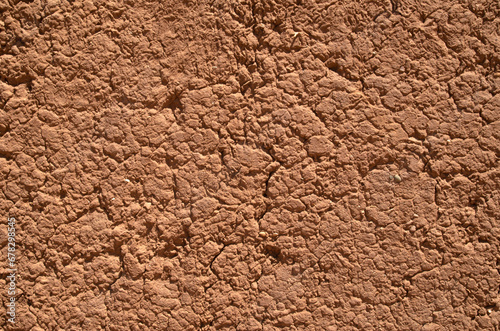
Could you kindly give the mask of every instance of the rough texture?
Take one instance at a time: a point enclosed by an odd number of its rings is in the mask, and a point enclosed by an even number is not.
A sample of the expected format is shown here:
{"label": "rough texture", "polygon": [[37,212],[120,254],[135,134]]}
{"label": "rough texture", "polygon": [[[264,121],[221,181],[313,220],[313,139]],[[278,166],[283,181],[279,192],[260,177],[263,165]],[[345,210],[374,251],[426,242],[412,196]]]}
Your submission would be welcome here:
{"label": "rough texture", "polygon": [[[498,1],[331,1],[313,0],[118,1],[0,0],[0,191],[2,266],[1,288],[5,288],[7,216],[16,216],[19,260],[18,330],[499,330],[500,149],[500,6]],[[8,328],[5,315],[0,315],[0,326]],[[1,290],[2,304],[6,304],[6,291]]]}

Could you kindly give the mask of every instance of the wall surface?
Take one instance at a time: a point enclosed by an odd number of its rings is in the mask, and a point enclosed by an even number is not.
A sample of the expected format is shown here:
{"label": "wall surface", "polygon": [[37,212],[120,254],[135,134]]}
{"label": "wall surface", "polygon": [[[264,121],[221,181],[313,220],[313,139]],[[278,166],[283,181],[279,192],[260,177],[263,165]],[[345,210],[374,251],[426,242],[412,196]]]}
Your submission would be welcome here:
{"label": "wall surface", "polygon": [[498,1],[388,0],[357,1],[291,0],[140,0],[136,1],[0,0],[0,289],[3,308],[8,303],[8,217],[16,218],[16,324],[1,310],[0,328],[8,330],[496,330],[500,328],[500,35],[500,6]]}

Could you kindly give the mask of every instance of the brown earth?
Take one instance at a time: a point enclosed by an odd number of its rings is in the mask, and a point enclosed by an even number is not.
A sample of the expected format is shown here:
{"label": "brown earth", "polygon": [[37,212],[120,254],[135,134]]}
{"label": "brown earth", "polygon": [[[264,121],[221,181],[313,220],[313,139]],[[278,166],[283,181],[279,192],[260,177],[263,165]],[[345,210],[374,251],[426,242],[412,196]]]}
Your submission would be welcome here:
{"label": "brown earth", "polygon": [[16,325],[10,328],[5,313],[0,316],[1,328],[19,330],[500,330],[500,189],[500,3],[495,0],[442,1],[380,0],[358,2],[310,0],[120,1],[0,0],[0,135],[1,297],[4,308],[7,301],[7,217],[17,219],[18,288]]}

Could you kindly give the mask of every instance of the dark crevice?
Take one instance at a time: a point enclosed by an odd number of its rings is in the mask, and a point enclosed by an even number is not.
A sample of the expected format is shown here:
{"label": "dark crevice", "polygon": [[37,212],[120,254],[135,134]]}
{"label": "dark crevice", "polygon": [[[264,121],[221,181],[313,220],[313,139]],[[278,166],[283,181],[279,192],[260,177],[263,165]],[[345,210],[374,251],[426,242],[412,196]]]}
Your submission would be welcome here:
{"label": "dark crevice", "polygon": [[[223,246],[219,252],[213,257],[209,265],[209,269],[211,270],[214,275],[216,275],[219,280],[222,280],[219,275],[219,274],[215,272],[213,268],[213,264],[218,257],[220,256],[223,251],[228,245],[224,244],[223,245]],[[205,290],[206,291],[208,288]]]}
{"label": "dark crevice", "polygon": [[273,245],[265,245],[263,249],[263,253],[271,258],[277,263],[281,262],[282,258],[281,250],[280,248]]}
{"label": "dark crevice", "polygon": [[398,15],[402,15],[401,14],[398,10],[399,4],[396,0],[390,0],[391,6],[391,10],[392,14]]}
{"label": "dark crevice", "polygon": [[179,123],[179,118],[178,118],[182,113],[183,106],[178,96],[176,96],[170,103],[165,106],[170,109],[171,109],[176,122]]}
{"label": "dark crevice", "polygon": [[263,195],[265,198],[269,198],[268,193],[269,187],[269,183],[274,174],[281,168],[279,167],[274,170],[273,170],[269,173],[268,177],[265,182],[265,188],[263,194]]}

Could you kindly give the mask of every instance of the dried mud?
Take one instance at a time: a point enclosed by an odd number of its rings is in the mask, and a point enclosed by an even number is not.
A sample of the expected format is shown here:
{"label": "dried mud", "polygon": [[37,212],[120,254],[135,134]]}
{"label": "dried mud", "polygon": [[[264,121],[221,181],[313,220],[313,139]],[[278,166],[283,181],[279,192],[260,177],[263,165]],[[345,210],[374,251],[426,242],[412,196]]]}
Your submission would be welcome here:
{"label": "dried mud", "polygon": [[[2,289],[6,287],[7,217],[17,219],[18,265],[17,321],[13,328],[2,313],[0,323],[3,329],[26,330],[499,330],[500,146],[500,6],[498,1],[322,1],[300,0],[130,1],[0,0],[0,184]],[[3,307],[8,300],[6,290],[1,291]]]}

